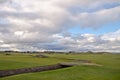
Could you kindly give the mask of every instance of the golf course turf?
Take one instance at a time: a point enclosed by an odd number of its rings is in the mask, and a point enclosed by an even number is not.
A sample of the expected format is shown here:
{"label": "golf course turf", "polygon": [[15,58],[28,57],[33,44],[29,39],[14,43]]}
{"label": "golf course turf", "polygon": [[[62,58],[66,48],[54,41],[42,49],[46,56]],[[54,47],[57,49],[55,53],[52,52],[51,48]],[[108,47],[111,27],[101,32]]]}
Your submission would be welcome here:
{"label": "golf course turf", "polygon": [[[5,78],[0,78],[0,80],[119,80],[120,78],[120,54],[71,54],[67,55],[63,54],[45,54],[45,55],[50,57],[46,58],[42,58],[32,57],[37,54],[28,55],[30,54],[12,54],[10,55],[0,54],[0,70],[7,70],[23,68],[28,68],[32,67],[41,66],[53,65],[59,63],[68,63],[72,61],[72,59],[79,60],[87,60],[92,62],[93,63],[101,65],[102,66],[88,65],[81,65],[65,68],[48,71],[32,73],[21,74],[12,76],[4,77]],[[74,63],[73,61],[72,63]]]}

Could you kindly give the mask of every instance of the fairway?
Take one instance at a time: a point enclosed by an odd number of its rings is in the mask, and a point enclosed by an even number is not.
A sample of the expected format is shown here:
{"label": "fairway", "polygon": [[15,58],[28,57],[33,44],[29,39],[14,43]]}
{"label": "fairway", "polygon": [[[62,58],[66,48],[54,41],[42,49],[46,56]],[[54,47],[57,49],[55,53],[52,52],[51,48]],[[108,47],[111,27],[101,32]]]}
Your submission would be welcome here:
{"label": "fairway", "polygon": [[93,62],[94,63],[102,65],[102,66],[85,65],[81,65],[67,68],[54,70],[50,71],[39,72],[33,73],[29,73],[16,75],[2,78],[0,78],[0,80],[119,80],[120,78],[120,54],[71,54],[67,55],[63,54],[47,54],[45,55],[50,57],[48,58],[36,58],[30,55],[26,54],[14,54],[8,55],[0,54],[0,70],[12,69],[23,68],[39,66],[49,65],[59,63],[69,62],[72,61],[68,59],[85,60],[89,60]]}
{"label": "fairway", "polygon": [[10,55],[0,54],[0,70],[12,69],[23,68],[29,67],[40,66],[48,65],[55,64],[62,62],[68,61],[69,60],[65,60],[53,58],[52,57],[48,58],[37,58],[31,55],[25,54],[12,54]]}

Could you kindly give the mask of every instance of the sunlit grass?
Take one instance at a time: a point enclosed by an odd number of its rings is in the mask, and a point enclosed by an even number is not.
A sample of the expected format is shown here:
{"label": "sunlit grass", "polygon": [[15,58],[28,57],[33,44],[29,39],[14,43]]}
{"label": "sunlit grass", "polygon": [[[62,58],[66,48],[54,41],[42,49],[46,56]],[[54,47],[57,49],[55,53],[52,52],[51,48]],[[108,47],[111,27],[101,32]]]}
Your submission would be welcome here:
{"label": "sunlit grass", "polygon": [[[63,58],[70,59],[77,59],[90,60],[95,63],[102,65],[104,66],[82,66],[78,66],[67,68],[55,70],[42,72],[32,73],[26,74],[22,74],[8,77],[4,78],[0,78],[0,80],[119,80],[120,78],[120,54],[83,54],[75,55],[71,54],[67,55],[63,54],[47,54],[47,56],[50,56],[50,58],[34,58],[28,55],[11,55],[11,57],[9,56],[1,56],[0,54],[0,59],[2,63],[2,65],[0,62],[0,68],[2,69],[1,65],[2,67],[3,65],[3,69],[5,69],[4,67],[11,63],[11,64],[15,65],[15,67],[11,66],[13,67],[11,68],[16,68],[16,67],[17,66],[13,63],[22,62],[17,65],[21,65],[24,64],[23,68],[24,67],[40,65],[54,64],[60,62],[66,62],[65,59],[61,59]],[[52,57],[57,57],[56,59],[52,58]],[[6,63],[5,65],[3,64]],[[36,64],[34,65],[31,64]]]}

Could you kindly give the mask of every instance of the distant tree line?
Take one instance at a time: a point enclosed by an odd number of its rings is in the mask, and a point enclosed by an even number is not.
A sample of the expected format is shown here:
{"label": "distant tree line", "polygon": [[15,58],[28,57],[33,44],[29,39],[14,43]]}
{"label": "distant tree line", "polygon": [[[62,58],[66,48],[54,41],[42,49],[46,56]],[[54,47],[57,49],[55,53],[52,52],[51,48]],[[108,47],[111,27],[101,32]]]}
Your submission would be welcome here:
{"label": "distant tree line", "polygon": [[109,52],[91,52],[93,51],[81,52],[70,51],[62,52],[64,51],[59,52],[55,51],[45,51],[41,52],[37,51],[15,51],[7,50],[5,51],[0,51],[0,53],[27,53],[28,54],[35,53],[48,54],[67,54],[65,55],[72,54],[102,54],[111,53]]}

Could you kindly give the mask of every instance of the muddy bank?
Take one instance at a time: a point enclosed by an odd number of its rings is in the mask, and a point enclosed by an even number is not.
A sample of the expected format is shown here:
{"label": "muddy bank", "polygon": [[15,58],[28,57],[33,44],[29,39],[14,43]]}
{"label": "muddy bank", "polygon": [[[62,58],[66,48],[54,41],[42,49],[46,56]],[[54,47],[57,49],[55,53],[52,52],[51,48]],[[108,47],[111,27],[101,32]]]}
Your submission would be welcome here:
{"label": "muddy bank", "polygon": [[43,66],[30,68],[14,69],[15,70],[0,70],[0,77],[4,77],[14,75],[26,73],[39,72],[51,70],[59,69],[69,67],[75,66],[74,65],[60,64],[54,64],[56,65]]}

